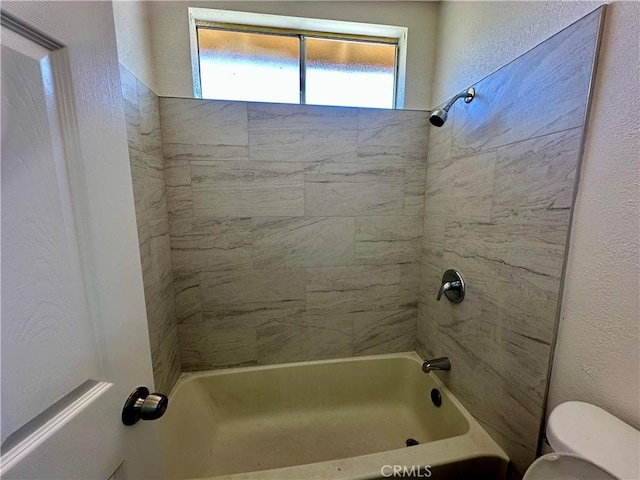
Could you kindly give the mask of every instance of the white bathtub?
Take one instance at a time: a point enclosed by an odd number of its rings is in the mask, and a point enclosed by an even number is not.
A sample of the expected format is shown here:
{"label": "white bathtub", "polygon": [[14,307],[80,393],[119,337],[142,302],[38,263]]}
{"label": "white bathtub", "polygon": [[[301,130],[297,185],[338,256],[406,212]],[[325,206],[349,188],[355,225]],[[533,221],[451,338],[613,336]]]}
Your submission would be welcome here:
{"label": "white bathtub", "polygon": [[[205,478],[334,479],[389,478],[393,472],[416,473],[422,478],[446,479],[461,478],[504,478],[508,461],[507,456],[433,374],[423,374],[420,359],[414,352],[313,362],[222,370],[183,374],[170,395],[169,408],[160,423],[167,479]],[[431,390],[439,389],[443,404],[437,408],[431,400]],[[417,440],[419,445],[406,447],[408,438]]]}

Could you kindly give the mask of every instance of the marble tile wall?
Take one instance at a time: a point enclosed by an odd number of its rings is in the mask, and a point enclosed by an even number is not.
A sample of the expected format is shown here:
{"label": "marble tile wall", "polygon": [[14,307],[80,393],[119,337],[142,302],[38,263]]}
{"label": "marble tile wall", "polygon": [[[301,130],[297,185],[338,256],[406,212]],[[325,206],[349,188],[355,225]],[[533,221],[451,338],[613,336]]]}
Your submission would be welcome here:
{"label": "marble tile wall", "polygon": [[160,107],[180,354],[184,371],[244,365],[265,364],[413,350],[415,346],[427,147],[427,116],[425,112],[396,111],[161,98]]}
{"label": "marble tile wall", "polygon": [[[427,357],[449,356],[452,362],[452,371],[438,374],[513,460],[511,475],[517,479],[535,458],[560,289],[583,132],[600,16],[600,9],[561,32],[475,85],[478,95],[471,104],[456,103],[444,128],[430,128],[424,225],[422,241],[421,274],[417,351]],[[467,292],[462,304],[435,300],[443,272],[449,268],[457,268],[466,280]]]}
{"label": "marble tile wall", "polygon": [[165,189],[165,172],[163,162],[158,97],[131,73],[121,65],[120,70],[127,129],[135,206],[144,285],[144,289],[156,391],[169,393],[181,373],[175,306],[169,230],[169,222]]}

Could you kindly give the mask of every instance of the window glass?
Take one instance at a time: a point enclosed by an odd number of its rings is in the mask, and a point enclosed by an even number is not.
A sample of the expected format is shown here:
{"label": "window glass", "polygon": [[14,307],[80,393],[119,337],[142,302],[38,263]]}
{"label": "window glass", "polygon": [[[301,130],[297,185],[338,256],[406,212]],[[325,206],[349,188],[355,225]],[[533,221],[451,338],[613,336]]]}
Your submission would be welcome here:
{"label": "window glass", "polygon": [[300,93],[299,38],[295,36],[264,34],[197,28],[200,65],[200,73],[202,98],[283,103],[300,103]]}
{"label": "window glass", "polygon": [[[384,108],[395,108],[397,61],[397,44],[353,39],[338,39],[293,32],[274,33],[238,31],[204,27],[198,27],[197,31],[200,75],[200,86],[202,98],[281,103],[304,103],[308,104]],[[301,78],[301,65],[305,65],[302,73],[305,78]],[[299,57],[304,51],[304,59]]]}
{"label": "window glass", "polygon": [[349,106],[383,108],[393,108],[395,95],[396,55],[396,45],[305,37],[306,66],[306,104]]}

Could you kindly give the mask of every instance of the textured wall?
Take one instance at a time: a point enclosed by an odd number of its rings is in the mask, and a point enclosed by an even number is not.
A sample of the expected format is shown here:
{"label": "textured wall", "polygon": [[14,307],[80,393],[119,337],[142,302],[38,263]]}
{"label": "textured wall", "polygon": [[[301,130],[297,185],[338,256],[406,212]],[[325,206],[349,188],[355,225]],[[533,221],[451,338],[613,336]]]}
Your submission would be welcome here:
{"label": "textured wall", "polygon": [[239,365],[260,364],[414,350],[427,142],[427,118],[423,112],[373,110],[160,98],[161,113],[179,337],[183,370],[196,370]]}
{"label": "textured wall", "polygon": [[134,196],[144,287],[155,387],[157,391],[169,393],[180,374],[180,364],[177,332],[169,234],[169,228],[162,149],[158,97],[125,68],[120,66],[125,111]]}
{"label": "textured wall", "polygon": [[193,97],[193,87],[188,26],[188,7],[196,7],[315,18],[401,26],[408,26],[407,62],[405,100],[405,109],[431,109],[431,79],[437,29],[439,2],[353,1],[152,1],[146,3],[149,13],[152,52],[158,87],[157,93],[162,96]]}
{"label": "textured wall", "polygon": [[140,1],[134,1],[114,0],[112,4],[119,62],[131,73],[139,79],[142,83],[156,93],[157,89],[152,55],[150,25],[148,17],[148,2]]}
{"label": "textured wall", "polygon": [[[576,177],[600,14],[594,13],[556,35],[475,85],[478,95],[471,104],[457,103],[445,127],[430,130],[418,331],[418,349],[427,356],[450,356],[454,368],[441,377],[512,459],[519,476],[535,457],[560,287]],[[435,299],[444,269],[458,268],[468,285],[467,297],[460,305]]]}

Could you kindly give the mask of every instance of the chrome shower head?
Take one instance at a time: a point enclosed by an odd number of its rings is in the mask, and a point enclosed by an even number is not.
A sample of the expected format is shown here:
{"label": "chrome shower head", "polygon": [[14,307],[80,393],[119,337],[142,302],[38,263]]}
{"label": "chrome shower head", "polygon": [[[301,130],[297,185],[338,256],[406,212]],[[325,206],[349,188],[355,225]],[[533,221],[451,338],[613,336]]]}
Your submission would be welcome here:
{"label": "chrome shower head", "polygon": [[430,123],[435,126],[439,127],[443,126],[447,119],[448,115],[448,109],[437,108],[432,112],[429,118]]}
{"label": "chrome shower head", "polygon": [[465,103],[469,103],[475,98],[475,89],[471,87],[453,97],[432,111],[429,118],[431,124],[437,127],[442,127],[446,121],[448,116],[448,112],[452,105],[460,98],[464,98]]}

